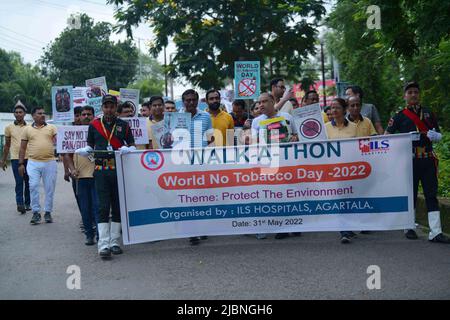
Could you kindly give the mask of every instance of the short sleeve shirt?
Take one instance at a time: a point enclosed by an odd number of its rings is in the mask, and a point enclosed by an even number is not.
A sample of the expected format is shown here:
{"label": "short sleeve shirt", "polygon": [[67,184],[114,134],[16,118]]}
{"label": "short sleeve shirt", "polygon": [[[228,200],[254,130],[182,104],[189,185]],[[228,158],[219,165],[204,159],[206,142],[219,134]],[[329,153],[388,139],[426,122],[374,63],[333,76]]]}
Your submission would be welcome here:
{"label": "short sleeve shirt", "polygon": [[331,121],[326,123],[325,126],[327,133],[328,139],[340,139],[357,137],[357,129],[356,125],[352,122],[346,120],[346,124],[342,127],[338,127],[333,120]]}
{"label": "short sleeve shirt", "polygon": [[349,117],[348,116],[348,120],[356,125],[357,129],[357,137],[364,137],[368,136],[377,135],[377,133],[370,119],[366,117],[362,116],[358,119],[353,120]]}
{"label": "short sleeve shirt", "polygon": [[[227,145],[228,134],[227,130],[231,130],[234,129],[234,121],[231,115],[224,111],[220,111],[218,115],[216,116],[211,115],[212,126],[214,130],[214,142],[216,146],[222,146]],[[235,134],[231,134],[229,139],[233,139],[234,135]]]}
{"label": "short sleeve shirt", "polygon": [[368,118],[372,121],[373,124],[377,122],[381,122],[381,120],[377,109],[373,104],[369,104],[363,103],[361,109],[361,115]]}
{"label": "short sleeve shirt", "polygon": [[[14,160],[19,159],[19,154],[21,142],[21,140],[23,132],[27,126],[26,124],[21,124],[21,125],[14,123],[12,123],[6,127],[4,133],[5,133],[5,137],[9,137],[11,139],[10,154],[10,159]],[[25,157],[26,160],[28,157],[28,152],[27,150]]]}
{"label": "short sleeve shirt", "polygon": [[57,128],[53,125],[49,124],[45,124],[40,127],[36,127],[34,124],[25,128],[22,135],[22,140],[28,141],[27,146],[28,156],[30,160],[41,162],[46,162],[50,161],[55,160],[55,156],[54,139],[57,133]]}

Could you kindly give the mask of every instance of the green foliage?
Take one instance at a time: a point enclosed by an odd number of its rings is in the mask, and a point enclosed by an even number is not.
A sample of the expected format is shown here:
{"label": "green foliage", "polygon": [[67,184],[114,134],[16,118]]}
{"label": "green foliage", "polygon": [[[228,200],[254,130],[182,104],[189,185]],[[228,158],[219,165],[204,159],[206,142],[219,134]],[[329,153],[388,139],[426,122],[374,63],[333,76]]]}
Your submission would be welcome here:
{"label": "green foliage", "polygon": [[164,72],[163,67],[158,61],[147,55],[140,54],[141,66],[141,71],[138,73],[137,80],[127,86],[130,88],[139,89],[140,91],[140,97],[141,99],[150,97],[154,95],[163,95],[164,85]]}
{"label": "green foliage", "polygon": [[[448,116],[450,109],[450,41],[449,37],[450,27],[450,1],[424,0],[413,1],[409,0],[383,1],[378,0],[342,0],[337,2],[327,21],[332,30],[326,40],[331,53],[337,57],[342,66],[341,79],[361,86],[365,90],[366,100],[377,105],[384,121],[402,105],[402,83],[411,80],[417,80],[421,86],[421,99],[423,105],[430,106],[437,115],[442,128],[450,129],[450,120]],[[366,10],[369,5],[378,5],[381,10],[381,30],[367,30],[366,22],[368,17]]]}
{"label": "green foliage", "polygon": [[156,95],[161,96],[163,95],[164,85],[164,81],[159,80],[155,81],[154,79],[141,79],[128,86],[130,88],[139,89],[140,91],[140,97],[142,101],[144,99],[142,98],[147,98]]}
{"label": "green foliage", "polygon": [[44,71],[54,85],[84,85],[86,79],[102,76],[106,77],[109,88],[117,90],[122,87],[125,88],[131,80],[135,77],[138,63],[138,51],[136,47],[132,45],[131,40],[115,43],[109,40],[113,29],[111,24],[103,22],[94,24],[93,19],[83,13],[80,17],[81,24],[79,29],[67,27],[55,40],[48,45],[41,59],[41,63]]}
{"label": "green foliage", "polygon": [[167,44],[170,36],[178,49],[168,69],[172,77],[183,76],[194,84],[204,89],[223,87],[225,81],[234,77],[234,61],[245,60],[256,60],[261,61],[263,75],[283,74],[286,79],[291,80],[299,78],[302,72],[300,67],[307,59],[307,55],[315,52],[315,38],[319,21],[325,12],[323,1],[309,0],[254,0],[250,1],[234,0],[180,0],[176,1],[116,0],[108,0],[109,3],[119,5],[115,16],[119,23],[119,29],[125,29],[131,37],[131,28],[143,21],[147,21],[157,37],[149,51],[156,56]]}
{"label": "green foliage", "polygon": [[436,145],[435,149],[439,159],[439,187],[438,191],[440,196],[446,197],[450,197],[450,132],[443,132],[443,139]]}
{"label": "green foliage", "polygon": [[47,79],[42,76],[39,69],[28,64],[24,64],[20,54],[13,52],[7,52],[0,48],[0,112],[10,112],[19,98],[30,110],[34,106],[44,106],[45,110],[50,112],[50,94],[49,96],[50,85]]}
{"label": "green foliage", "polygon": [[365,11],[370,1],[340,1],[328,18],[328,25],[334,30],[327,35],[327,46],[331,54],[335,56],[341,65],[341,79],[360,86],[364,89],[364,100],[376,105],[381,115],[384,124],[401,103],[401,88],[402,84],[399,79],[400,69],[397,57],[393,53],[388,51],[385,46],[381,44],[374,33],[368,32]]}

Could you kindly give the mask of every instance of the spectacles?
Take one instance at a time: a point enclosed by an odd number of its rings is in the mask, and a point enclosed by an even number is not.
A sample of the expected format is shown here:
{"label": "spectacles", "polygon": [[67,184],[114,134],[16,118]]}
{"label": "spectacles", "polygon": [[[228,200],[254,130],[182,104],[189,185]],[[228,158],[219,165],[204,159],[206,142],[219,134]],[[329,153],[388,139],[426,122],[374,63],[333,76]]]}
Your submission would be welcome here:
{"label": "spectacles", "polygon": [[276,86],[279,88],[284,90],[287,88],[284,86]]}
{"label": "spectacles", "polygon": [[92,116],[92,114],[88,113],[82,113],[81,116]]}

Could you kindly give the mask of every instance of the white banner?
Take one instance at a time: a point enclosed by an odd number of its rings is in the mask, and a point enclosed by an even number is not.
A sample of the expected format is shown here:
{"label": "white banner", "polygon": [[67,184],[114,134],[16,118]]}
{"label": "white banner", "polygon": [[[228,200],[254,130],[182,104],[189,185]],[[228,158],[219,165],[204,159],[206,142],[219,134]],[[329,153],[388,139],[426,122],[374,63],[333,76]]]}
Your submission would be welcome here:
{"label": "white banner", "polygon": [[359,139],[287,144],[268,146],[245,146],[188,150],[166,150],[134,152],[120,156],[116,153],[117,169],[124,243],[131,244],[155,240],[205,235],[217,235],[317,231],[376,230],[393,230],[414,228],[411,137],[408,133]]}
{"label": "white banner", "polygon": [[132,118],[122,118],[122,120],[126,121],[129,123],[135,142],[136,145],[145,145],[149,143],[149,140],[147,128],[146,123],[147,125],[147,118],[141,117],[134,117]]}
{"label": "white banner", "polygon": [[76,149],[85,147],[87,144],[88,126],[57,126],[57,153],[74,153]]}

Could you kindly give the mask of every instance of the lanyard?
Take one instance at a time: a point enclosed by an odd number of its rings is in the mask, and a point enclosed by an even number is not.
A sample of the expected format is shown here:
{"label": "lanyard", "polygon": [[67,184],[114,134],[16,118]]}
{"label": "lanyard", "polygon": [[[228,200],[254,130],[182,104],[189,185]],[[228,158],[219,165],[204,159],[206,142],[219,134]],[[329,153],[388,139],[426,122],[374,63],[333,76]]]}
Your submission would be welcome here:
{"label": "lanyard", "polygon": [[109,136],[108,136],[105,126],[103,122],[103,118],[102,116],[101,122],[102,128],[104,132],[105,136],[109,137],[108,138],[107,140],[108,142],[108,146],[112,145],[110,143],[110,142],[114,133],[114,131],[116,127],[116,122],[114,125]]}

